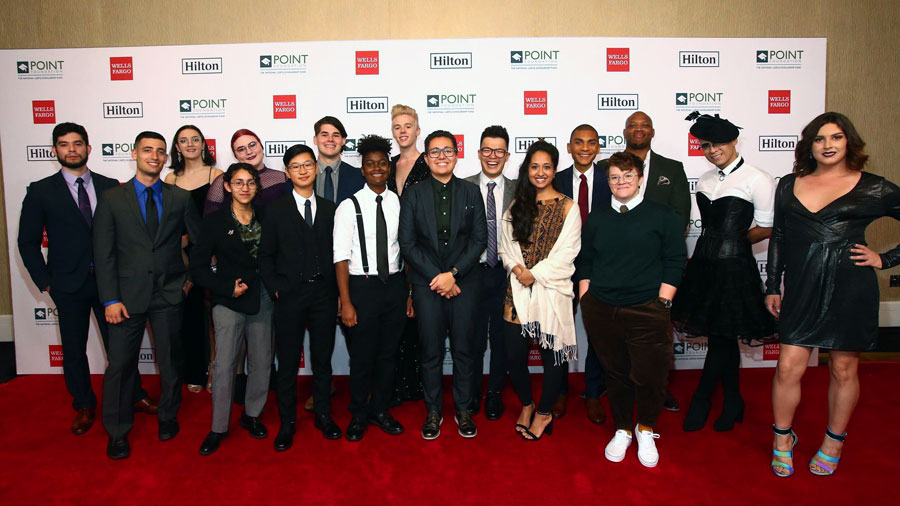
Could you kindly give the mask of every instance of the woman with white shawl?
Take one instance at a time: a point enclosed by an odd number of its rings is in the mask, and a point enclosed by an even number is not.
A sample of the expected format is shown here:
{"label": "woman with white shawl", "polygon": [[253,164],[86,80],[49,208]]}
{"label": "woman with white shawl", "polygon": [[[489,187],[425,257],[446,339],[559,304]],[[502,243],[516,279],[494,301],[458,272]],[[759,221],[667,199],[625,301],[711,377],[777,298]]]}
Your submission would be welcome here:
{"label": "woman with white shawl", "polygon": [[[575,202],[557,191],[554,181],[559,154],[554,146],[542,140],[531,145],[520,168],[514,202],[504,214],[499,256],[510,275],[504,310],[504,332],[510,379],[523,406],[514,429],[526,440],[540,440],[544,433],[552,433],[552,406],[565,380],[569,360],[577,356],[575,329],[572,309],[574,262],[581,247],[581,217]],[[533,401],[529,371],[529,351],[532,342],[538,343],[544,371],[541,399],[536,407]]]}

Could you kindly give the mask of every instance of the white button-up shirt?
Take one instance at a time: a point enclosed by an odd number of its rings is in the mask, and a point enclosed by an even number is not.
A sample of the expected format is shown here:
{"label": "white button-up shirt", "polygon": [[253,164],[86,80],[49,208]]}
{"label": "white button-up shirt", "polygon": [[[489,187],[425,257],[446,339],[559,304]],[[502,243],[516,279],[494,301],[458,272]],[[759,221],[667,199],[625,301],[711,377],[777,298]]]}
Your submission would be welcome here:
{"label": "white button-up shirt", "polygon": [[[704,173],[698,180],[696,191],[705,195],[712,201],[724,197],[730,196],[740,198],[752,203],[754,207],[754,219],[759,227],[772,227],[774,220],[774,205],[775,183],[771,175],[765,171],[745,162],[741,164],[742,158],[739,154],[736,159],[721,171],[717,168]],[[720,171],[724,176],[720,181]]]}
{"label": "white button-up shirt", "polygon": [[[363,266],[355,206],[349,198],[341,202],[336,211],[333,236],[333,263],[349,260],[349,275],[366,275]],[[377,247],[376,230],[377,194],[366,185],[354,194],[359,203],[362,217],[369,270],[368,275],[377,275]],[[401,270],[401,259],[398,237],[400,202],[396,193],[386,190],[381,193],[383,211],[387,228],[387,237],[389,273],[394,274]]]}
{"label": "white button-up shirt", "polygon": [[[586,179],[588,194],[588,212],[592,211],[593,186],[594,180],[593,176],[595,168],[593,162],[590,168],[583,173]],[[573,199],[577,206],[579,203],[579,191],[581,183],[581,177],[582,173],[573,165],[572,169],[573,179]]]}
{"label": "white button-up shirt", "polygon": [[314,194],[309,198],[305,198],[295,191],[291,191],[294,198],[301,217],[305,220],[305,205],[306,201],[311,201],[311,211],[313,223],[315,223],[316,210],[317,210],[315,194]]}

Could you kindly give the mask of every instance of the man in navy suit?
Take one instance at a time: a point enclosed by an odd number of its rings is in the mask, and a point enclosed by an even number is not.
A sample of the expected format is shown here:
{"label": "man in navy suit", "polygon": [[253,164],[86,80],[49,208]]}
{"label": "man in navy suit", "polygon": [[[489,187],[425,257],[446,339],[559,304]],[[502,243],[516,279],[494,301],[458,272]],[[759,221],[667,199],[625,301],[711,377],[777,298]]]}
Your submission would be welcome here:
{"label": "man in navy suit", "polygon": [[[48,292],[57,308],[61,341],[63,348],[63,371],[66,385],[73,398],[73,408],[78,412],[70,428],[74,434],[84,434],[94,423],[97,400],[90,383],[90,371],[86,351],[91,310],[95,315],[104,346],[108,349],[108,326],[104,316],[104,309],[99,300],[94,272],[92,238],[93,214],[100,196],[105,190],[118,186],[118,181],[90,171],[87,162],[91,149],[85,127],[67,122],[56,125],[53,131],[53,152],[62,167],[60,171],[29,186],[23,202],[19,225],[18,246],[24,264],[37,288],[43,292]],[[135,410],[155,414],[157,407],[142,388],[139,379],[135,384],[133,400]],[[40,250],[45,228],[48,239],[48,256],[46,262]]]}
{"label": "man in navy suit", "polygon": [[[583,124],[576,127],[571,134],[567,149],[573,159],[574,165],[557,173],[556,178],[558,190],[573,199],[581,212],[582,224],[586,223],[588,215],[597,205],[604,206],[610,203],[611,194],[607,180],[606,170],[596,166],[594,161],[600,150],[597,131],[591,125]],[[584,394],[588,417],[593,423],[602,424],[606,419],[599,398],[606,390],[604,373],[599,361],[592,349],[589,340],[588,351],[585,362],[585,378],[586,386]],[[552,409],[555,417],[565,416],[568,388],[567,382]]]}

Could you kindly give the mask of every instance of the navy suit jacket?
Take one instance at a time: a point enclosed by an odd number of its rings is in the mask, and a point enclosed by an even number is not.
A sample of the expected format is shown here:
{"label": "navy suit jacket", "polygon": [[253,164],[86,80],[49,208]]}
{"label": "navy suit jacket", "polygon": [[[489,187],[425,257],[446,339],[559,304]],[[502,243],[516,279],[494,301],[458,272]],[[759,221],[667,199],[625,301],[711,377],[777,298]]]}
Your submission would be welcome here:
{"label": "navy suit jacket", "polygon": [[[602,167],[595,163],[594,168],[592,188],[591,211],[598,205],[608,205],[611,197],[611,193],[607,179],[607,172],[605,167]],[[555,177],[556,185],[557,190],[570,198],[574,199],[573,186],[573,177],[574,165],[570,167],[558,172]]]}
{"label": "navy suit jacket", "polygon": [[362,189],[365,184],[365,180],[361,173],[361,169],[353,166],[341,160],[341,164],[339,172],[337,190],[336,188],[337,198],[335,204],[339,204],[344,200],[350,197],[358,191]]}

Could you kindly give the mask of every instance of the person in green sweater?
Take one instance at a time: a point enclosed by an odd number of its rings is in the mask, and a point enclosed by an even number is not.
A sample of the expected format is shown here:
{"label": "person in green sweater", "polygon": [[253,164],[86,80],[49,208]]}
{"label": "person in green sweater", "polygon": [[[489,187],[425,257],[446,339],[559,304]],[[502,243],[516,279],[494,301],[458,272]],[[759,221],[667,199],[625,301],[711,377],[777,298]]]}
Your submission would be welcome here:
{"label": "person in green sweater", "polygon": [[[581,251],[575,263],[584,323],[593,348],[606,372],[609,399],[616,432],[604,451],[606,458],[613,462],[623,461],[634,434],[638,435],[638,458],[645,467],[656,467],[659,457],[654,440],[660,436],[652,429],[664,404],[669,366],[673,355],[672,341],[669,334],[671,302],[681,278],[686,260],[686,249],[682,226],[675,211],[666,206],[643,198],[638,191],[643,181],[643,162],[632,153],[618,152],[609,158],[608,182],[612,195],[610,205],[597,205],[589,216],[583,231]],[[632,428],[634,405],[637,404],[637,425]]]}

